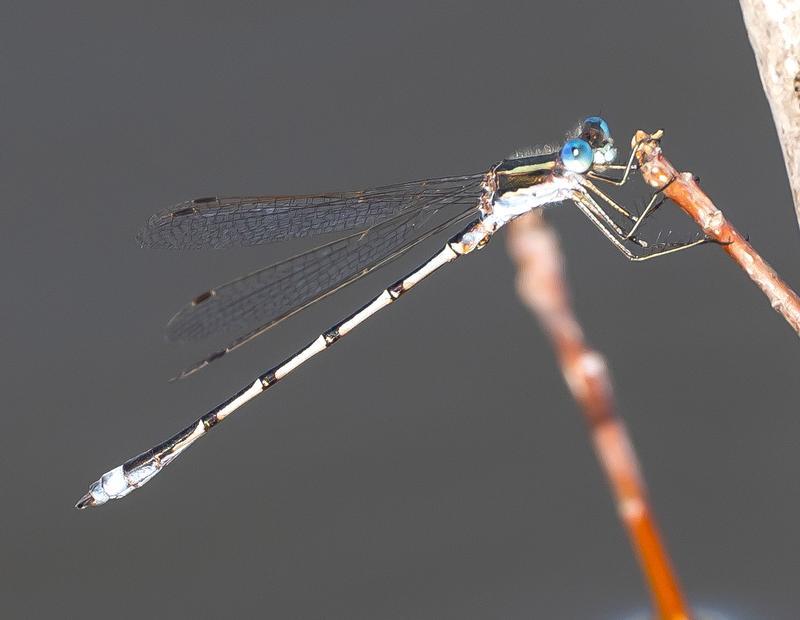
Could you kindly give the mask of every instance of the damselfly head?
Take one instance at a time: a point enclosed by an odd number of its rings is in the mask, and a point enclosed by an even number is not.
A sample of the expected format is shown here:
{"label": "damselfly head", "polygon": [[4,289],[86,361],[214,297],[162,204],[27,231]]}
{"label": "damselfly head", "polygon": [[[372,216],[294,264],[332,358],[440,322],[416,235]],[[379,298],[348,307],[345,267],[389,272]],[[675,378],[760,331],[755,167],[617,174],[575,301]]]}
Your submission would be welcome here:
{"label": "damselfly head", "polygon": [[606,121],[602,118],[598,116],[589,116],[581,122],[580,129],[579,138],[587,142],[591,147],[593,151],[593,163],[600,166],[611,164],[616,159],[617,152],[610,134],[610,130]]}

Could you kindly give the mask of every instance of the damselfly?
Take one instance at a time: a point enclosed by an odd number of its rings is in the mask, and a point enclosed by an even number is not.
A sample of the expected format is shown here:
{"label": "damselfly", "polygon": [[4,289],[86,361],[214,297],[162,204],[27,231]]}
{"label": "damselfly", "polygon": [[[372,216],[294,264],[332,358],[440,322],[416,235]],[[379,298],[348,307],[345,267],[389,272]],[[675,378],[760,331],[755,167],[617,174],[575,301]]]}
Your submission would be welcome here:
{"label": "damselfly", "polygon": [[[182,373],[188,375],[260,335],[288,317],[402,255],[431,236],[467,220],[472,220],[459,232],[450,238],[439,252],[348,317],[331,327],[306,346],[172,437],[101,476],[75,506],[82,509],[122,497],[141,486],[234,411],[269,388],[444,265],[485,246],[495,232],[519,215],[552,204],[570,200],[629,260],[640,261],[682,250],[708,241],[704,238],[680,244],[650,245],[636,235],[643,220],[659,206],[661,193],[656,191],[639,217],[633,214],[598,188],[594,181],[622,186],[635,168],[636,143],[626,164],[615,164],[617,151],[605,120],[590,116],[558,147],[518,153],[493,165],[486,173],[421,180],[354,192],[299,196],[272,196],[195,199],[152,216],[139,238],[143,246],[169,248],[219,248],[355,230],[344,237],[232,281],[199,295],[171,319],[166,332],[171,339],[195,339],[225,328],[238,328],[243,335]],[[610,208],[628,225],[620,226],[604,208]]]}

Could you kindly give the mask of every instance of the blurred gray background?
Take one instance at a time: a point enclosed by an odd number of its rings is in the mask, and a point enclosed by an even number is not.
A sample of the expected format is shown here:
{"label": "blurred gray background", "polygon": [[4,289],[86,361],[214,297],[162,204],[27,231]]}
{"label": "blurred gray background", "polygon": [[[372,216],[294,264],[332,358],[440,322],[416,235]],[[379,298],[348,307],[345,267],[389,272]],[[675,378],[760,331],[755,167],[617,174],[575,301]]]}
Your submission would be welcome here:
{"label": "blurred gray background", "polygon": [[[699,174],[707,191],[789,282],[800,284],[800,239],[776,136],[736,2],[637,2],[298,3],[30,4],[4,7],[0,32],[3,314],[1,604],[4,617],[239,617],[355,619],[630,618],[647,611],[648,597],[584,428],[539,327],[518,302],[502,234],[484,252],[451,266],[255,403],[138,493],[97,510],[78,512],[71,506],[98,475],[170,435],[311,338],[438,246],[441,240],[327,301],[189,380],[168,384],[174,372],[223,341],[178,347],[164,342],[161,328],[170,314],[198,292],[308,246],[300,242],[239,250],[177,253],[139,250],[134,234],[151,213],[182,199],[211,194],[297,193],[356,188],[430,176],[480,171],[521,145],[556,140],[582,115],[603,113],[623,147],[636,128],[667,128],[665,150],[676,165]],[[575,305],[592,343],[609,357],[620,405],[638,449],[662,527],[688,595],[695,604],[737,618],[796,618],[800,593],[798,338],[719,248],[707,247],[653,263],[629,264],[572,207],[550,212],[564,242]]]}

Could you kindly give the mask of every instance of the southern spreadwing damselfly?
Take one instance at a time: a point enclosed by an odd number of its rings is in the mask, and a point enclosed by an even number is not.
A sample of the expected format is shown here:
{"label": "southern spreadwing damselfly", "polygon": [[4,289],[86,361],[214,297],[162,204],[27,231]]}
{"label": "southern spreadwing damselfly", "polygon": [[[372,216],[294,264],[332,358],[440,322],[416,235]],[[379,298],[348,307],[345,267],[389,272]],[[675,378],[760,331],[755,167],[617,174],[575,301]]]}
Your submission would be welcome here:
{"label": "southern spreadwing damselfly", "polygon": [[[441,250],[345,319],[332,326],[307,345],[170,438],[104,474],[75,505],[81,509],[123,497],[146,483],[189,447],[237,409],[272,386],[316,354],[325,350],[368,318],[401,297],[408,290],[446,264],[485,246],[495,232],[518,216],[546,206],[570,200],[628,260],[641,261],[706,243],[706,237],[680,244],[649,244],[636,234],[642,222],[661,204],[661,192],[655,192],[640,215],[634,215],[599,188],[595,182],[621,186],[630,178],[639,144],[635,144],[626,164],[614,164],[617,153],[607,123],[599,117],[587,117],[559,146],[518,152],[478,174],[428,179],[351,192],[298,196],[268,196],[194,199],[153,215],[139,236],[142,246],[160,248],[220,248],[258,244],[328,233],[345,233],[345,236],[202,293],[177,313],[167,325],[167,337],[176,340],[192,340],[232,327],[242,334],[222,350],[213,353],[180,374],[185,377],[248,342],[294,314],[390,262],[436,234],[468,221],[465,227],[446,242]],[[606,209],[625,221],[621,227]]]}

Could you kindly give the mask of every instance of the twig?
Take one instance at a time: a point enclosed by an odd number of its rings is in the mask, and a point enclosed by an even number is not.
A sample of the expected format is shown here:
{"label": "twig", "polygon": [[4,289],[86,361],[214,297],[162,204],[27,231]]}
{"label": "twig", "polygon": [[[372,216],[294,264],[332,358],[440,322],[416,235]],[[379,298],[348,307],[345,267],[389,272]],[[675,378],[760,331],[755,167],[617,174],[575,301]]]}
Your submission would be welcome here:
{"label": "twig", "polygon": [[790,182],[798,221],[800,221],[800,0],[740,0],[748,35],[755,54],[763,88],[768,99],[781,145]]}
{"label": "twig", "polygon": [[665,187],[664,193],[694,220],[708,237],[720,243],[725,252],[742,268],[767,297],[773,308],[783,316],[800,336],[800,298],[777,274],[771,267],[725,218],[699,186],[691,173],[679,173],[663,155],[659,141],[662,132],[651,135],[640,130],[634,135],[633,144],[640,143],[637,156],[642,175],[646,183],[655,188]]}
{"label": "twig", "polygon": [[537,212],[519,218],[511,224],[508,237],[509,251],[518,266],[517,287],[520,297],[538,318],[552,341],[560,362],[563,375],[575,399],[581,406],[592,436],[596,452],[614,493],[619,514],[626,528],[650,588],[652,598],[660,618],[672,620],[688,619],[690,615],[660,536],[656,521],[648,501],[645,486],[634,450],[623,422],[616,414],[610,377],[603,355],[588,346],[570,305],[563,271],[561,253],[556,235]]}

